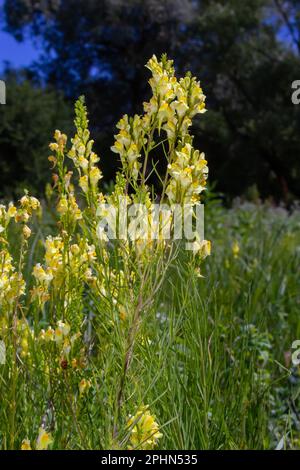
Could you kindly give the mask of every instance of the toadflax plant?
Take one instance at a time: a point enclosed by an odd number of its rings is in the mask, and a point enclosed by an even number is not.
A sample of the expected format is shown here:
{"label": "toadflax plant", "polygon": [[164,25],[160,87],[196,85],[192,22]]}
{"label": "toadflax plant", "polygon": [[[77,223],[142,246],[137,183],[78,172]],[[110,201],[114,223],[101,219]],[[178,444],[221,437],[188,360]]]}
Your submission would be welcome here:
{"label": "toadflax plant", "polygon": [[[121,164],[113,190],[105,195],[100,188],[102,175],[89,130],[86,106],[82,97],[75,103],[75,133],[69,145],[66,135],[56,129],[49,159],[54,171],[52,185],[47,191],[50,202],[56,206],[56,230],[43,240],[44,256],[33,266],[32,274],[25,282],[24,273],[31,233],[28,220],[40,209],[40,202],[26,193],[17,206],[0,207],[0,252],[1,274],[0,288],[1,334],[7,350],[6,361],[1,370],[4,404],[0,412],[7,419],[0,435],[2,448],[43,449],[49,448],[110,448],[153,449],[162,438],[161,426],[144,402],[145,394],[140,390],[134,362],[143,361],[135,346],[149,340],[143,336],[143,328],[153,313],[153,305],[170,265],[174,260],[184,235],[178,231],[178,224],[190,220],[193,227],[197,221],[196,209],[205,186],[208,169],[204,154],[195,149],[190,129],[194,116],[205,111],[205,97],[199,83],[190,73],[178,80],[174,74],[173,62],[163,55],[160,62],[154,55],[148,62],[152,97],[144,106],[144,115],[124,116],[117,125],[118,130],[112,150],[119,156]],[[210,253],[210,243],[196,234],[191,244],[190,264],[198,271],[201,260]],[[9,234],[13,219],[21,228],[21,240],[17,258],[13,259],[10,249]],[[165,175],[159,174],[153,158],[158,152],[166,159]],[[155,188],[148,182],[154,173],[160,184]]]}

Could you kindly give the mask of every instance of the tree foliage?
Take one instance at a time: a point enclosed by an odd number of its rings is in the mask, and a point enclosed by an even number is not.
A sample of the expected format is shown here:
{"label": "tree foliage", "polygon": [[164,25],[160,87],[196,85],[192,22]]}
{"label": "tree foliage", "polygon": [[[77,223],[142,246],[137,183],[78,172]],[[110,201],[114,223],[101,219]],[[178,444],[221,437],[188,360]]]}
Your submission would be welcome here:
{"label": "tree foliage", "polygon": [[[166,52],[176,58],[177,70],[188,68],[202,80],[204,90],[209,97],[208,102],[209,113],[195,128],[196,139],[207,152],[212,167],[211,178],[217,181],[219,189],[233,195],[244,193],[246,189],[256,183],[261,194],[287,198],[289,193],[300,198],[299,174],[300,168],[298,153],[300,149],[300,108],[291,103],[291,83],[297,79],[300,62],[300,6],[296,0],[249,0],[245,3],[238,0],[114,0],[71,0],[67,1],[51,0],[40,2],[25,0],[5,0],[7,29],[19,39],[29,32],[43,42],[44,53],[35,73],[73,99],[84,92],[94,121],[98,122],[93,131],[101,145],[109,149],[114,133],[113,125],[124,112],[141,113],[139,103],[148,96],[145,84],[146,71],[143,65],[152,54]],[[105,157],[107,178],[111,177],[113,168],[109,151]]]}
{"label": "tree foliage", "polygon": [[0,122],[0,159],[1,163],[0,182],[0,195],[18,196],[18,192],[22,194],[25,187],[44,192],[45,183],[49,170],[49,164],[47,157],[49,153],[48,144],[52,136],[53,128],[59,125],[65,128],[70,128],[70,118],[71,114],[68,106],[60,95],[54,91],[34,87],[29,80],[21,80],[10,74],[7,78],[7,104],[1,107]]}

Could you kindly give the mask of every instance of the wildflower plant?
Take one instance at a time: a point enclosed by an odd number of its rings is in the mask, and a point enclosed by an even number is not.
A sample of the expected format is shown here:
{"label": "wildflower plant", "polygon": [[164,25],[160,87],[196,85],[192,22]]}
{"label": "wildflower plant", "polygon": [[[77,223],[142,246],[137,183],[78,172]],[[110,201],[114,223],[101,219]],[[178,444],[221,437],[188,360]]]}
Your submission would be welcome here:
{"label": "wildflower plant", "polygon": [[[44,256],[33,266],[28,284],[24,278],[26,256],[34,230],[29,224],[32,217],[40,211],[40,202],[26,193],[17,206],[0,206],[0,248],[1,278],[0,285],[1,335],[7,347],[8,360],[1,374],[9,389],[3,412],[10,417],[1,435],[2,448],[30,448],[45,449],[51,445],[56,448],[154,448],[162,437],[159,424],[148,406],[143,406],[134,363],[141,361],[136,348],[153,311],[153,306],[169,269],[177,256],[178,244],[172,237],[175,225],[174,204],[185,207],[195,220],[195,209],[205,188],[208,170],[205,155],[194,148],[190,128],[194,117],[205,112],[205,98],[199,82],[188,73],[181,80],[176,78],[172,61],[163,55],[160,61],[154,56],[146,64],[152,75],[149,81],[153,96],[144,105],[144,115],[130,117],[126,115],[119,121],[112,151],[119,155],[121,167],[111,194],[104,194],[100,187],[102,176],[98,157],[93,149],[84,97],[79,98],[75,106],[75,135],[69,144],[66,135],[56,129],[49,158],[53,171],[53,186],[48,186],[47,193],[56,210],[56,228],[43,240]],[[106,222],[113,212],[118,228],[123,224],[124,205],[135,213],[127,236],[111,239]],[[190,256],[193,269],[199,269],[199,264],[210,252],[210,243],[197,238]],[[20,227],[20,248],[17,262],[11,255],[9,241],[9,227],[13,219]],[[159,150],[167,161],[165,175],[159,174],[152,158]],[[105,427],[96,438],[88,432],[91,423],[99,418]],[[152,173],[157,175],[161,187],[155,189],[149,184]],[[154,202],[158,203],[160,214],[156,219],[150,209]],[[34,413],[22,420],[22,409],[26,406]],[[165,236],[165,226],[169,228],[170,237]],[[36,428],[40,432],[36,440]]]}

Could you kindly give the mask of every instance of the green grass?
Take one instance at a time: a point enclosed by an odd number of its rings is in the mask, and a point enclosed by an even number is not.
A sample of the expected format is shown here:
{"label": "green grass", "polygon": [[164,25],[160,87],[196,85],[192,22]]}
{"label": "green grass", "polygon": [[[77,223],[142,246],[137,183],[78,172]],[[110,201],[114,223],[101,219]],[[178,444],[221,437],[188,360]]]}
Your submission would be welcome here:
{"label": "green grass", "polygon": [[[203,267],[204,278],[197,279],[189,269],[183,255],[178,259],[163,288],[154,310],[159,313],[159,321],[153,320],[146,325],[149,337],[154,341],[147,347],[148,359],[141,364],[136,360],[137,373],[141,378],[140,386],[149,386],[146,402],[155,402],[155,411],[161,423],[169,423],[164,430],[163,448],[204,449],[262,449],[275,448],[282,438],[284,447],[299,448],[299,418],[296,411],[300,404],[295,397],[300,383],[299,370],[285,362],[285,356],[291,349],[292,342],[300,337],[299,302],[300,213],[296,211],[289,215],[286,211],[269,207],[246,205],[227,210],[216,204],[209,207],[206,212],[206,238],[211,239],[213,243],[212,255]],[[235,240],[239,243],[240,251],[237,257],[233,256],[232,245]]]}

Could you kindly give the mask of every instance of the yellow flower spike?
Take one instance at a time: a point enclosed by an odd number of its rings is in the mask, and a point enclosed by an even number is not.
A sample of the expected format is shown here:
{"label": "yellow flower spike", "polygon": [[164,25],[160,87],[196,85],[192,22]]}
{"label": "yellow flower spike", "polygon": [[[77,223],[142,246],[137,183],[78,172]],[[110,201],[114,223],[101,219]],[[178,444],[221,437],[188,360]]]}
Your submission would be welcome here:
{"label": "yellow flower spike", "polygon": [[36,444],[36,450],[47,450],[50,445],[52,444],[53,440],[51,434],[46,432],[42,427],[40,427],[39,432],[39,433]]}
{"label": "yellow flower spike", "polygon": [[26,438],[27,439],[23,439],[21,446],[21,450],[32,450],[30,440]]}

